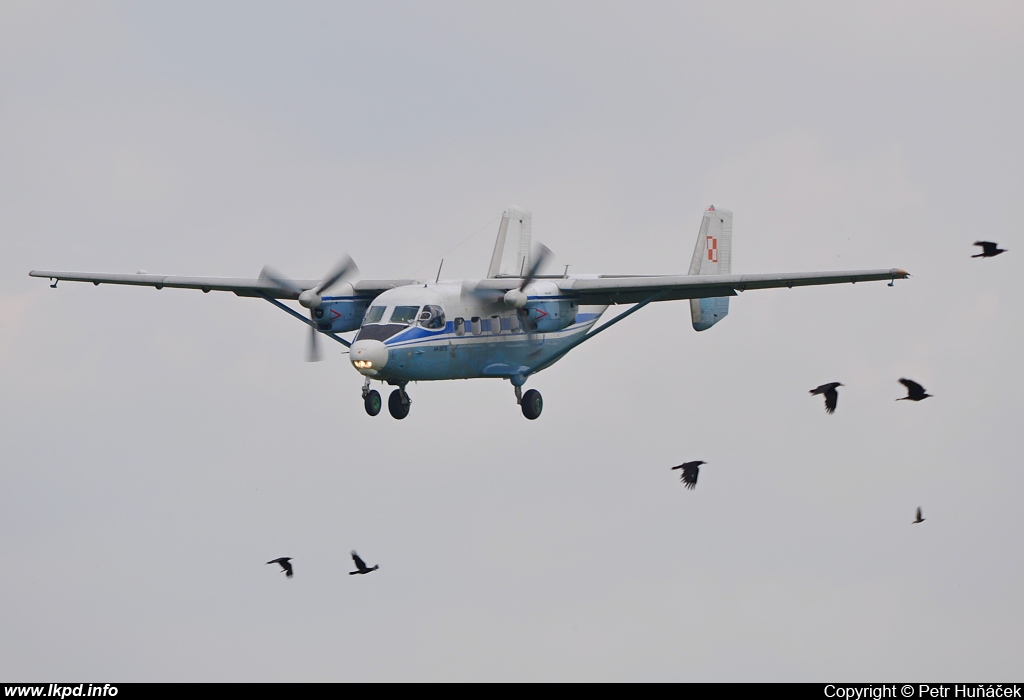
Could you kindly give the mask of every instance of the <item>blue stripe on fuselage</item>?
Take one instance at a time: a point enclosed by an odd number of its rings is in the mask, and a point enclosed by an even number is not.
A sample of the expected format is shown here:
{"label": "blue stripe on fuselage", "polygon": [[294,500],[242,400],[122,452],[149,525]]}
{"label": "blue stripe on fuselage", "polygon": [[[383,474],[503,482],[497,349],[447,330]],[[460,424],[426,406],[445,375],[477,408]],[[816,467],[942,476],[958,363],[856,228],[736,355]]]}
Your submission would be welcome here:
{"label": "blue stripe on fuselage", "polygon": [[[499,334],[494,334],[489,330],[482,330],[478,336],[467,332],[460,336],[454,333],[454,321],[448,321],[442,330],[431,330],[418,326],[412,326],[406,330],[400,332],[384,341],[385,345],[392,346],[401,346],[412,345],[423,339],[430,341],[448,341],[458,339],[467,339],[478,338],[489,339],[520,338],[527,335],[524,331],[512,332],[506,330],[507,324]],[[578,313],[576,322],[564,329],[535,335],[553,336],[577,330],[584,325],[593,324],[601,314],[591,313]],[[480,319],[485,322],[490,319]]]}
{"label": "blue stripe on fuselage", "polygon": [[446,329],[435,331],[412,327],[385,341],[389,353],[388,362],[375,378],[380,380],[423,381],[461,378],[504,377],[541,365],[591,328],[601,314],[579,314],[577,322],[565,329],[547,333],[508,332],[454,335],[454,324],[446,324]]}

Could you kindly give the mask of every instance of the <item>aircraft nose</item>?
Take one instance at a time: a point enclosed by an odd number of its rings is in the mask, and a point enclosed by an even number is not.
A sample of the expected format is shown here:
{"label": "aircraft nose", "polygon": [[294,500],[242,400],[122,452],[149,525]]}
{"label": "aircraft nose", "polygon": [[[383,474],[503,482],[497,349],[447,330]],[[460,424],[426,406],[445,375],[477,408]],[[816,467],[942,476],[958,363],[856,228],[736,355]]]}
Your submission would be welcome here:
{"label": "aircraft nose", "polygon": [[388,357],[388,350],[384,343],[378,340],[358,340],[350,347],[350,359],[354,367],[362,374],[366,376],[375,376],[386,364]]}

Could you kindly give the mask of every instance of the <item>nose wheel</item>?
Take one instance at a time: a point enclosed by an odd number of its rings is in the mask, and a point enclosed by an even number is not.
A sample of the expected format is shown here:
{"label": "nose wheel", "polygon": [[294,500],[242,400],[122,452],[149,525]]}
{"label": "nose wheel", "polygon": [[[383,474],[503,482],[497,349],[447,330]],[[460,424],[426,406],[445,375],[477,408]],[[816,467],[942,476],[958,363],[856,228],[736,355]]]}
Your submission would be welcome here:
{"label": "nose wheel", "polygon": [[382,400],[380,394],[375,390],[369,390],[364,397],[364,407],[368,415],[375,416],[379,414],[382,406]]}
{"label": "nose wheel", "polygon": [[[389,411],[393,418],[400,420],[408,416],[411,404],[411,400],[405,390],[405,381],[389,395],[388,405]],[[370,380],[367,376],[362,389],[362,396],[366,413],[371,416],[375,416],[380,413],[382,406],[382,400],[379,392],[370,388]]]}

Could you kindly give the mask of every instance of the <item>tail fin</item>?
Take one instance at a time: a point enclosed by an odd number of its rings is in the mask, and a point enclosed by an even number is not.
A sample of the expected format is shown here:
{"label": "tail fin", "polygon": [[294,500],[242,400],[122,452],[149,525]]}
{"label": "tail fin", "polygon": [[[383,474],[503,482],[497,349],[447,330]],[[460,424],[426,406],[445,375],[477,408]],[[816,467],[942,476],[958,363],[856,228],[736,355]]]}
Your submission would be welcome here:
{"label": "tail fin", "polygon": [[[712,206],[705,210],[688,275],[730,275],[731,269],[732,212],[718,209]],[[729,297],[690,299],[692,324],[695,330],[700,331],[706,330],[728,315]]]}
{"label": "tail fin", "polygon": [[531,252],[532,218],[531,213],[520,207],[510,206],[504,211],[487,275],[488,279],[501,276],[514,277],[524,276],[531,267]]}

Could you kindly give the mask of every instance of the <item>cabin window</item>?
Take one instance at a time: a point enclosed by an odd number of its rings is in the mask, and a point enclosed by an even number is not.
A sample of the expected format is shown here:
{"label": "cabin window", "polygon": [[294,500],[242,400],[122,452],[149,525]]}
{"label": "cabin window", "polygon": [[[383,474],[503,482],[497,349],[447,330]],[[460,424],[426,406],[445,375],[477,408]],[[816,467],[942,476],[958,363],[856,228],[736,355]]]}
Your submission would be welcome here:
{"label": "cabin window", "polygon": [[382,306],[372,306],[367,312],[362,323],[367,324],[378,323],[382,318],[386,307]]}
{"label": "cabin window", "polygon": [[471,322],[471,330],[473,335],[480,335],[482,330],[481,325],[481,321],[480,317],[472,317]]}
{"label": "cabin window", "polygon": [[515,333],[519,332],[520,328],[519,320],[517,314],[512,314],[509,318],[509,328],[510,332]]}
{"label": "cabin window", "polygon": [[501,333],[501,320],[500,316],[495,315],[490,318],[490,332],[495,335]]}
{"label": "cabin window", "polygon": [[416,318],[419,310],[419,306],[397,306],[392,313],[390,319],[390,323],[400,323],[408,325],[412,324]]}
{"label": "cabin window", "polygon": [[465,322],[463,318],[458,317],[454,319],[454,331],[457,336],[463,336],[465,333]]}
{"label": "cabin window", "polygon": [[445,328],[445,318],[443,309],[439,306],[435,305],[426,305],[420,313],[419,318],[419,323],[422,327],[433,330]]}

